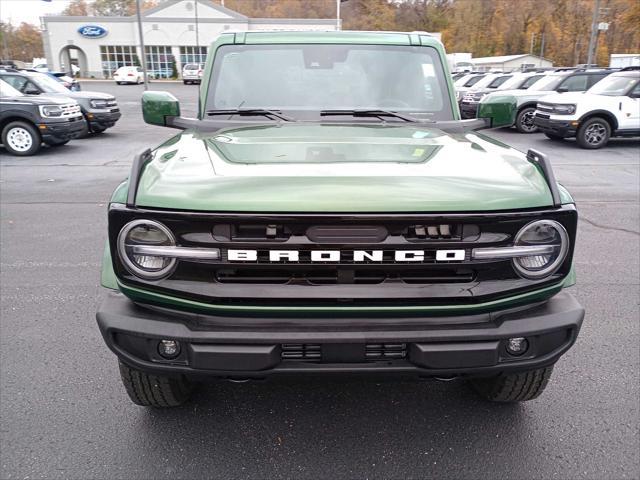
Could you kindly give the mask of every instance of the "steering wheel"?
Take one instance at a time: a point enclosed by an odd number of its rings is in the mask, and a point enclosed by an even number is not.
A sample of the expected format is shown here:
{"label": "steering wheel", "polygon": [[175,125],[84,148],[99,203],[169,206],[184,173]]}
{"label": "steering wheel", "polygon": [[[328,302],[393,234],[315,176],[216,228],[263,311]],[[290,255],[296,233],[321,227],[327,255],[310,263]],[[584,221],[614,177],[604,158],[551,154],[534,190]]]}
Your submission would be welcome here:
{"label": "steering wheel", "polygon": [[408,103],[398,99],[389,98],[385,98],[380,101],[380,105],[379,106],[383,108],[397,108],[395,107],[404,108],[411,108],[411,107]]}

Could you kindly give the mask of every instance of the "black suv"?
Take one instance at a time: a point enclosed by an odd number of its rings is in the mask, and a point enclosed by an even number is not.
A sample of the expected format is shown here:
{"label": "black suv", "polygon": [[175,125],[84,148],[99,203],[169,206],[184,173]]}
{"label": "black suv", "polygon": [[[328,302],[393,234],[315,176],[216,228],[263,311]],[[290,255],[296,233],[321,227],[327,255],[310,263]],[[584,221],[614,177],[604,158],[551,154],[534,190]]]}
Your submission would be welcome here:
{"label": "black suv", "polygon": [[88,132],[101,133],[108,128],[113,127],[121,116],[116,99],[112,95],[99,92],[83,91],[71,91],[45,73],[20,71],[11,69],[0,69],[0,78],[25,95],[38,95],[45,94],[49,96],[62,96],[71,98],[79,104],[88,126]]}
{"label": "black suv", "polygon": [[51,146],[58,146],[67,143],[70,139],[78,137],[87,127],[79,105],[73,100],[67,97],[45,95],[29,97],[18,91],[0,79],[0,129],[1,141],[8,153],[20,156],[34,155],[40,148],[43,142]]}

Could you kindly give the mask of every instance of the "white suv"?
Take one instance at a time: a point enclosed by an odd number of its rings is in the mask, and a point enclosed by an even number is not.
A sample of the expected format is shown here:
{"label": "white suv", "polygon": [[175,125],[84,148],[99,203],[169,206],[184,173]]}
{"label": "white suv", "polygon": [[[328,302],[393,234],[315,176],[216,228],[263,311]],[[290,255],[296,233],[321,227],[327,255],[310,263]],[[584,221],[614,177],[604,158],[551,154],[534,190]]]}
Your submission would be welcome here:
{"label": "white suv", "polygon": [[195,83],[200,84],[202,79],[204,65],[196,63],[189,63],[184,66],[182,73],[183,83],[186,84],[191,84]]}
{"label": "white suv", "polygon": [[534,120],[534,124],[550,139],[561,139],[575,136],[579,146],[588,149],[596,149],[605,146],[611,136],[640,136],[640,70],[636,67],[629,67],[606,77],[584,93],[568,93],[545,96],[543,100],[537,103]]}

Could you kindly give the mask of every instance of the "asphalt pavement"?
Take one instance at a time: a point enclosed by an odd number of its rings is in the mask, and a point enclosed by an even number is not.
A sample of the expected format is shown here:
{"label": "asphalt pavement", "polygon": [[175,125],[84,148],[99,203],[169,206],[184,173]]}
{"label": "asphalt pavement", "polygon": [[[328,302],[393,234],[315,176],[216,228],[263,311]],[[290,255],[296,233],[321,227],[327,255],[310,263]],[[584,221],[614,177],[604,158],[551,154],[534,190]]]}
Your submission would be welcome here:
{"label": "asphalt pavement", "polygon": [[[639,328],[640,251],[639,222],[640,143],[636,140],[613,140],[607,148],[595,151],[580,150],[573,141],[553,142],[540,134],[524,135],[505,129],[488,134],[519,149],[536,148],[549,154],[558,179],[574,194],[581,215],[576,255],[578,283],[572,290],[588,312],[577,344],[558,362],[549,387],[539,399],[519,405],[495,405],[480,400],[462,383],[330,379],[296,379],[242,384],[216,383],[203,386],[186,407],[164,411],[142,409],[129,402],[120,381],[115,357],[103,343],[93,316],[103,294],[99,285],[100,262],[106,234],[106,206],[113,188],[128,175],[133,155],[170,137],[174,131],[143,124],[139,103],[142,87],[90,82],[82,88],[115,93],[124,114],[118,125],[104,134],[52,148],[30,158],[11,157],[0,147],[0,478],[154,479],[203,478],[545,478],[639,478],[640,347]],[[198,86],[160,84],[179,98],[186,115],[196,111]]]}

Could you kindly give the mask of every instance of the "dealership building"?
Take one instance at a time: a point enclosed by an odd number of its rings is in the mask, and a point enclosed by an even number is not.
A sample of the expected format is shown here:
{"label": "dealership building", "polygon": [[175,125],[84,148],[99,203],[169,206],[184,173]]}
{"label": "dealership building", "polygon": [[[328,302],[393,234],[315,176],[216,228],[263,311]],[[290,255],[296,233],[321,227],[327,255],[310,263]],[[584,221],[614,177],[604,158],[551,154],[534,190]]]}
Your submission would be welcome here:
{"label": "dealership building", "polygon": [[[149,74],[157,78],[167,78],[182,70],[184,63],[201,63],[205,60],[208,46],[220,34],[226,31],[301,30],[336,30],[336,19],[250,18],[211,1],[203,0],[165,0],[156,7],[143,12],[141,20],[144,37],[146,63]],[[119,66],[140,65],[143,57],[139,42],[138,21],[137,16],[121,17],[43,16],[42,21],[44,50],[50,70],[70,70],[69,64],[78,65],[82,77],[110,78]]]}

